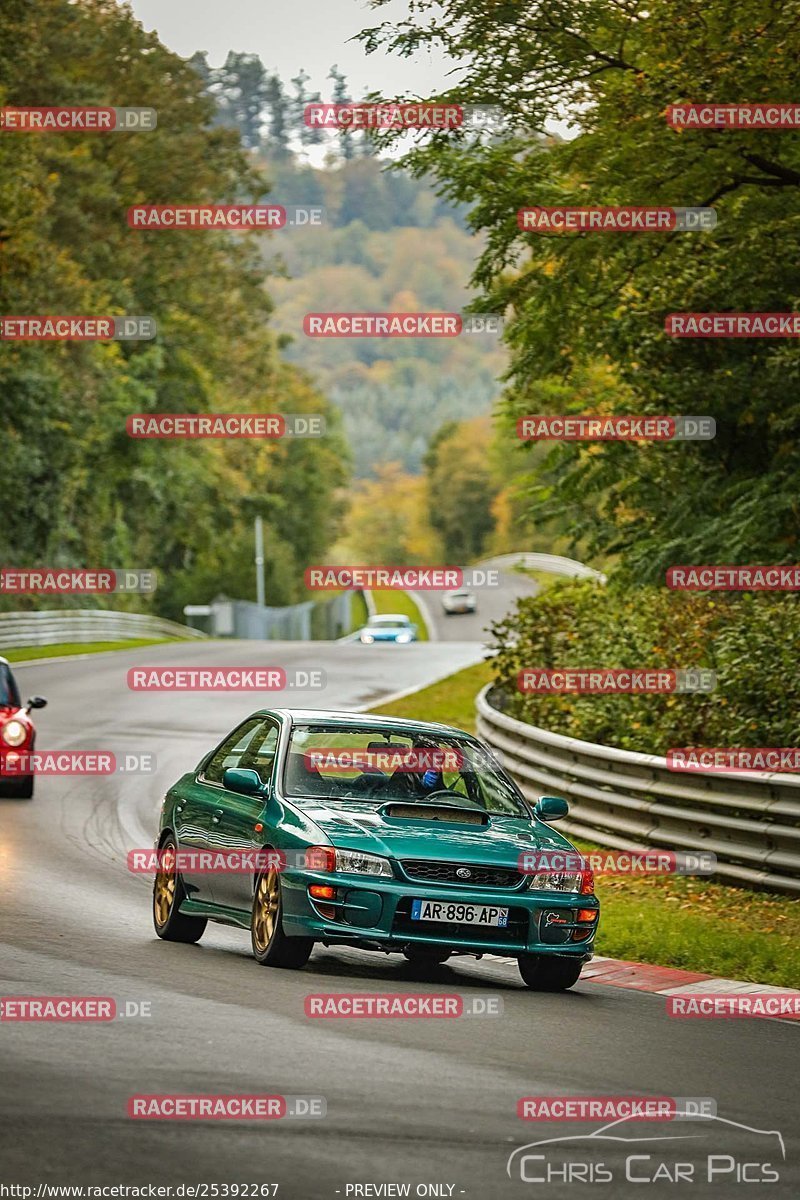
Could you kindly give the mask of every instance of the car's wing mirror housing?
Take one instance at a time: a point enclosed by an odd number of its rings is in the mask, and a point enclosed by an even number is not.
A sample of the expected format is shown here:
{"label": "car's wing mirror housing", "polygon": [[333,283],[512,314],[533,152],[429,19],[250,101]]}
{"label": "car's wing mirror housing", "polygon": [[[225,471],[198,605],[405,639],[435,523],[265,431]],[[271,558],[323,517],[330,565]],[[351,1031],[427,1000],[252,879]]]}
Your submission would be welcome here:
{"label": "car's wing mirror housing", "polygon": [[224,771],[223,778],[223,786],[228,790],[248,795],[254,794],[262,790],[262,780],[255,770],[247,768],[229,768]]}
{"label": "car's wing mirror housing", "polygon": [[569,808],[567,801],[560,797],[548,796],[544,796],[539,798],[534,810],[536,817],[540,820],[546,822],[552,822],[563,818],[568,814]]}
{"label": "car's wing mirror housing", "polygon": [[26,700],[25,707],[27,711],[44,708],[47,704],[46,698],[36,695]]}

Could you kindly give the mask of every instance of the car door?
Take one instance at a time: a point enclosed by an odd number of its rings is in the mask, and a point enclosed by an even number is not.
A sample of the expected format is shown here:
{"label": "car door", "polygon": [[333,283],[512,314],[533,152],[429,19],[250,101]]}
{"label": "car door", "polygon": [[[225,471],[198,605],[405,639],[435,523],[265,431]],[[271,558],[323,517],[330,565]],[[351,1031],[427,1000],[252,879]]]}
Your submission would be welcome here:
{"label": "car door", "polygon": [[[277,720],[263,717],[245,743],[236,747],[237,761],[225,761],[223,771],[232,766],[256,771],[265,787],[263,793],[248,795],[221,788],[218,795],[218,801],[212,814],[210,844],[216,849],[227,851],[250,851],[259,849],[268,838],[266,833],[255,829],[256,824],[265,825],[265,811],[268,799],[268,789],[272,781],[280,728]],[[214,874],[211,885],[214,903],[249,911],[252,903],[253,887],[253,874],[248,872],[223,872]]]}
{"label": "car door", "polygon": [[[264,725],[264,718],[251,717],[235,729],[217,748],[182,793],[175,810],[175,819],[179,848],[191,852],[213,848],[218,846],[217,829],[223,806],[222,796],[227,795],[222,787],[222,779],[225,769],[239,765],[240,759],[258,730]],[[191,870],[192,854],[181,873],[186,893],[194,900],[214,901],[214,887],[213,874]]]}

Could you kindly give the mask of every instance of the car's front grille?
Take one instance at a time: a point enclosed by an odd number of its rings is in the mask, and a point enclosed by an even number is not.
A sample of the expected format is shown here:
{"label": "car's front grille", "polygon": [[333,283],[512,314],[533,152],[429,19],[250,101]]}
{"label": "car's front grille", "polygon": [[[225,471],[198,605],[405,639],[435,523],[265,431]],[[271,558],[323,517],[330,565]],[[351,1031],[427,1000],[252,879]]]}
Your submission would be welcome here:
{"label": "car's front grille", "polygon": [[[426,860],[401,860],[400,864],[407,877],[427,883],[456,885],[464,887],[517,888],[526,877],[515,869],[482,865],[454,863]],[[470,871],[469,877],[465,878],[459,872]]]}

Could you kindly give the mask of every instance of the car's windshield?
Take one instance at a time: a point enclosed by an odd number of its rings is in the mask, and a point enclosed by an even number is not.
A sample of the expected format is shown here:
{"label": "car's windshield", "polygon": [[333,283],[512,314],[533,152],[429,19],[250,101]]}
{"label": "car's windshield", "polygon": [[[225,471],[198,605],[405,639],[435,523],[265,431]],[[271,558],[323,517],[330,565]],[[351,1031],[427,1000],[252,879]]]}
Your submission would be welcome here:
{"label": "car's windshield", "polygon": [[12,674],[8,665],[4,663],[0,663],[0,707],[20,707],[20,697]]}
{"label": "car's windshield", "polygon": [[312,724],[294,726],[289,743],[283,777],[284,794],[290,798],[319,798],[390,802],[452,804],[498,814],[529,818],[529,809],[511,781],[499,769],[489,753],[477,743],[464,738],[440,736],[434,733],[399,733],[389,727]]}

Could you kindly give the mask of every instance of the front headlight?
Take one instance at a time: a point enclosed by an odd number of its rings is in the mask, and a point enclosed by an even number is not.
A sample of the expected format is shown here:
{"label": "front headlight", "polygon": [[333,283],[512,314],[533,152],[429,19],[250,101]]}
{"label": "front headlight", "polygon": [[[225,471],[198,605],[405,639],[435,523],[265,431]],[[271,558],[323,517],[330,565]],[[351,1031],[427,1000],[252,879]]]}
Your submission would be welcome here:
{"label": "front headlight", "polygon": [[6,744],[14,747],[22,745],[25,741],[28,735],[27,727],[17,720],[13,719],[5,723],[0,730],[0,736]]}
{"label": "front headlight", "polygon": [[365,633],[360,634],[360,639],[363,644],[371,644],[374,642],[374,638],[371,634]]}
{"label": "front headlight", "polygon": [[335,849],[335,870],[339,872],[359,874],[373,876],[385,876],[392,877],[393,875],[388,859],[376,855],[366,854],[356,851],[349,850]]}
{"label": "front headlight", "polygon": [[401,633],[396,636],[395,641],[398,643],[409,643],[411,640],[411,633]]}
{"label": "front headlight", "polygon": [[544,871],[532,876],[529,887],[534,890],[538,890],[581,893],[583,878],[583,872],[566,872]]}

